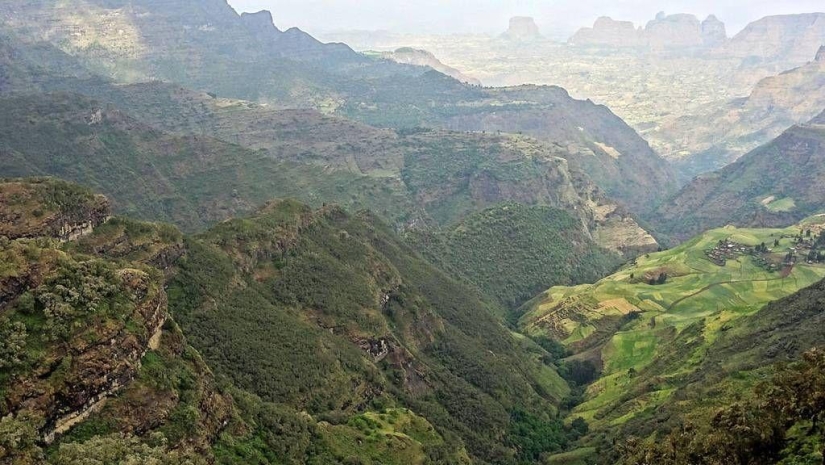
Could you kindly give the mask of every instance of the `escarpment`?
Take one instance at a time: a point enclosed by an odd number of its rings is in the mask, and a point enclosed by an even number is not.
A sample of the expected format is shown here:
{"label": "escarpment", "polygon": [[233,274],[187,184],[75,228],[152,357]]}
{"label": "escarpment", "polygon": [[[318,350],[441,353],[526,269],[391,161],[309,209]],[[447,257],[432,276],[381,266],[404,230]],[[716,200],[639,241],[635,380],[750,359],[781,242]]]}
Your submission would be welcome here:
{"label": "escarpment", "polygon": [[60,181],[44,178],[13,181],[0,184],[0,236],[5,236],[11,239],[24,238],[49,237],[65,241],[73,240],[88,234],[107,219],[110,214],[110,203],[103,195],[96,195],[82,188]]}
{"label": "escarpment", "polygon": [[[184,255],[183,237],[175,228],[115,218],[106,223],[109,201],[71,184],[47,179],[0,182],[0,214],[4,235],[0,241],[0,262],[5,263],[0,285],[0,418],[29,422],[39,443],[48,445],[87,422],[109,425],[105,429],[124,434],[144,434],[175,421],[175,412],[190,406],[197,420],[197,434],[185,438],[192,448],[203,448],[226,426],[233,411],[231,398],[219,392],[205,363],[188,347],[169,314],[163,272]],[[180,387],[164,386],[156,377],[158,359],[171,366],[183,366],[187,372],[186,395]]]}

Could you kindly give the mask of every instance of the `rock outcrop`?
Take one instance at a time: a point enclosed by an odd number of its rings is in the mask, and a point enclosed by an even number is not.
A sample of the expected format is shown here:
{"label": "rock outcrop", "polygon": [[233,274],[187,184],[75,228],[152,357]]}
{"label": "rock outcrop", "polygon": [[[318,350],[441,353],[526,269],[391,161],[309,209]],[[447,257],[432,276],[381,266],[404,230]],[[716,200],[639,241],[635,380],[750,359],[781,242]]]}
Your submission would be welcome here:
{"label": "rock outcrop", "polygon": [[732,39],[723,52],[727,55],[773,62],[779,62],[791,66],[805,64],[825,42],[825,13],[811,13],[807,14],[772,16],[763,18],[750,24]]}
{"label": "rock outcrop", "polygon": [[466,75],[456,69],[444,64],[431,53],[425,50],[414,49],[407,47],[397,49],[393,52],[384,52],[382,56],[398,63],[407,64],[418,66],[426,66],[453,78],[461,82],[479,86],[483,83],[477,79]]}
{"label": "rock outcrop", "polygon": [[816,62],[821,63],[825,62],[825,45],[821,46],[816,55],[815,60]]}
{"label": "rock outcrop", "polygon": [[110,214],[110,204],[106,198],[61,181],[44,178],[15,181],[0,184],[0,236],[5,236],[10,239],[44,237],[54,238],[63,241],[70,241],[91,233],[94,228],[106,221]]}
{"label": "rock outcrop", "polygon": [[501,37],[504,39],[518,41],[528,41],[542,39],[543,37],[540,33],[539,28],[532,17],[514,17],[510,19],[509,28]]}
{"label": "rock outcrop", "polygon": [[568,42],[573,45],[611,47],[623,48],[628,47],[648,48],[654,50],[677,48],[717,47],[727,40],[725,25],[712,15],[701,23],[694,15],[686,14],[667,15],[661,12],[643,28],[636,28],[631,22],[614,20],[608,17],[602,17],[597,20],[592,28],[581,28]]}
{"label": "rock outcrop", "polygon": [[728,38],[725,24],[714,15],[710,15],[701,23],[701,36],[703,44],[707,47],[717,47],[725,44]]}
{"label": "rock outcrop", "polygon": [[593,45],[619,47],[638,47],[642,45],[642,34],[641,30],[637,30],[632,22],[628,21],[616,21],[609,17],[601,17],[597,19],[592,28],[581,28],[568,42],[573,45]]}
{"label": "rock outcrop", "polygon": [[241,22],[248,32],[254,36],[260,43],[268,46],[270,53],[285,58],[298,61],[334,60],[346,57],[351,59],[358,56],[347,46],[343,44],[324,44],[305,32],[297,28],[291,28],[285,31],[278,29],[274,22],[271,12],[263,10],[256,13],[244,13],[240,16]]}
{"label": "rock outcrop", "polygon": [[643,33],[643,39],[648,47],[652,49],[681,48],[697,47],[703,45],[703,39],[701,35],[701,25],[698,19],[694,15],[684,14],[665,15],[664,13],[660,13],[657,18],[649,22],[646,26]]}
{"label": "rock outcrop", "polygon": [[256,13],[241,13],[241,20],[248,30],[253,33],[259,38],[272,37],[282,32],[275,26],[271,11],[263,10]]}
{"label": "rock outcrop", "polygon": [[[187,348],[182,334],[169,316],[164,277],[150,266],[158,260],[169,264],[183,250],[182,236],[170,227],[120,219],[92,231],[100,223],[95,202],[108,206],[105,199],[75,185],[50,179],[8,181],[0,183],[0,218],[15,218],[11,223],[0,222],[8,230],[14,230],[16,239],[0,238],[0,261],[8,272],[0,277],[0,350],[0,392],[0,418],[29,421],[39,443],[49,444],[88,420],[104,423],[116,433],[142,435],[169,423],[175,409],[188,402],[195,417],[192,435],[168,439],[174,442],[186,439],[187,447],[201,450],[226,426],[232,413],[232,400],[217,389],[210,371],[191,348]],[[143,369],[150,350],[157,367],[158,357],[187,375],[186,400],[179,394],[184,388],[158,384],[157,372]],[[87,236],[68,246],[60,243],[73,228],[65,227],[56,236],[52,219],[63,215],[82,224]],[[30,463],[5,450],[0,463]],[[42,222],[26,221],[29,215],[44,218]]]}

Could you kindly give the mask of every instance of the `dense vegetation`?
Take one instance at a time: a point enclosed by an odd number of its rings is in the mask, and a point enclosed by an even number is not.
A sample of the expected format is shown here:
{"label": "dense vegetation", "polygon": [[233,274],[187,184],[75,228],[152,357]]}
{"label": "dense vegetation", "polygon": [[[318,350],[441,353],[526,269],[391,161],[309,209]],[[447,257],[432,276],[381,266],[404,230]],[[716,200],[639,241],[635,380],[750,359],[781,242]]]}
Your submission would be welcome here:
{"label": "dense vegetation", "polygon": [[[465,446],[476,460],[498,462],[524,460],[565,447],[571,434],[551,414],[568,389],[552,368],[541,363],[543,349],[527,344],[527,353],[495,319],[494,310],[482,302],[473,291],[458,284],[422,260],[377,219],[369,216],[351,217],[335,207],[315,212],[295,202],[278,202],[267,207],[255,217],[223,223],[189,242],[189,252],[169,288],[171,309],[194,344],[218,372],[266,400],[286,403],[297,409],[331,419],[382,406],[404,406],[427,418],[445,438],[446,444],[432,453],[455,455]],[[540,444],[529,438],[539,430],[555,432]]]}
{"label": "dense vegetation", "polygon": [[723,408],[715,412],[709,424],[696,425],[688,423],[681,428],[651,442],[630,439],[623,449],[623,463],[630,465],[663,464],[694,464],[698,465],[735,464],[739,465],[821,463],[825,460],[823,449],[825,443],[825,351],[815,349],[803,354],[801,361],[778,368],[771,380],[759,384],[749,399]]}
{"label": "dense vegetation", "polygon": [[587,235],[580,221],[564,211],[548,207],[529,207],[513,203],[507,203],[470,216],[454,226],[442,232],[411,232],[408,237],[426,258],[457,276],[461,276],[507,308],[514,309],[546,288],[556,285],[570,285],[595,281],[607,274],[618,264],[619,258],[596,246]]}

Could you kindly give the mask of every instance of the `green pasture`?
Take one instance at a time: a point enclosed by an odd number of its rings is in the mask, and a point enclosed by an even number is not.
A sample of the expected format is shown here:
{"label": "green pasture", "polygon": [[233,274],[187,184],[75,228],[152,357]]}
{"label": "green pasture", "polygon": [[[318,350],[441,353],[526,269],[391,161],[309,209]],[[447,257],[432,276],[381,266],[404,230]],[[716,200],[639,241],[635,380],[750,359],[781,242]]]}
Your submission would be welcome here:
{"label": "green pasture", "polygon": [[[519,323],[526,334],[554,336],[569,345],[599,334],[599,328],[611,328],[615,332],[598,348],[603,368],[602,377],[588,388],[585,402],[576,408],[572,415],[581,416],[595,427],[620,424],[637,414],[663,403],[674,390],[668,380],[690,372],[700,363],[708,346],[741,317],[755,313],[768,303],[786,296],[825,278],[825,265],[797,264],[788,276],[762,268],[752,256],[745,254],[729,260],[722,267],[707,258],[706,252],[725,239],[752,247],[764,242],[778,256],[783,256],[794,243],[793,237],[812,225],[825,223],[825,217],[812,217],[793,227],[782,229],[741,229],[729,227],[712,230],[673,249],[640,257],[610,276],[596,283],[571,287],[554,287],[532,302]],[[672,343],[687,344],[678,338],[685,329],[698,324],[700,329],[687,349],[673,351]],[[635,312],[639,318],[626,318],[618,330],[602,322],[605,318],[625,315]],[[664,272],[670,276],[664,285],[650,285],[647,278]],[[646,379],[645,368],[655,366],[656,378]],[[667,365],[661,360],[668,353]]]}

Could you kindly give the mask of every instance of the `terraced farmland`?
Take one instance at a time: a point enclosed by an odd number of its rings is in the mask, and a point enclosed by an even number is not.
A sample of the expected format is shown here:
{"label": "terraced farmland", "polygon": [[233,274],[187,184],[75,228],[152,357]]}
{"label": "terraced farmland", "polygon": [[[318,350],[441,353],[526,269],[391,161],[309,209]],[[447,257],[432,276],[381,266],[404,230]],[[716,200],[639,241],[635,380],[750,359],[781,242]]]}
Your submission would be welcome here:
{"label": "terraced farmland", "polygon": [[[734,327],[739,318],[756,313],[765,305],[822,280],[825,275],[825,264],[807,263],[804,253],[798,253],[794,266],[784,266],[789,249],[799,247],[796,237],[810,229],[814,237],[822,231],[825,217],[818,216],[786,229],[739,229],[731,227],[712,230],[672,250],[646,255],[597,283],[572,287],[553,287],[524,306],[520,326],[529,335],[535,337],[545,336],[559,340],[573,352],[571,359],[591,361],[603,371],[601,377],[587,389],[584,402],[573,411],[572,416],[582,417],[596,429],[619,426],[639,413],[663,404],[703,360],[709,347],[718,336]],[[723,266],[709,258],[712,251],[720,247],[731,250]],[[764,254],[751,253],[751,248],[765,243],[771,251]],[[662,284],[655,283],[663,273],[667,276]],[[767,263],[776,263],[774,271],[769,271]]]}

